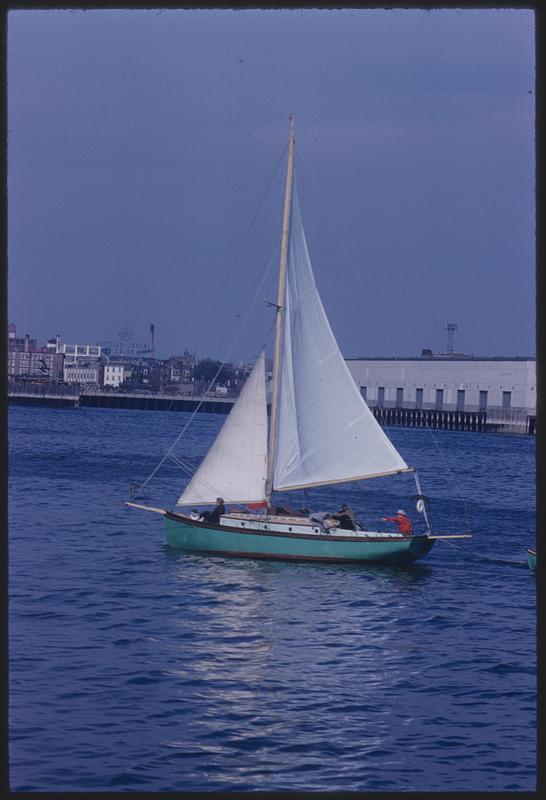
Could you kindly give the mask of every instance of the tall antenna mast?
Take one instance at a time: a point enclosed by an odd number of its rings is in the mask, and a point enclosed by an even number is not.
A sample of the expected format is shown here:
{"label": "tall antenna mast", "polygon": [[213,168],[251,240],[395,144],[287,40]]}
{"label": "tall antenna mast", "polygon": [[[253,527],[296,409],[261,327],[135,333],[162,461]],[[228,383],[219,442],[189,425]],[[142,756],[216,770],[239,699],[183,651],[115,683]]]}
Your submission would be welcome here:
{"label": "tall antenna mast", "polygon": [[148,353],[150,358],[155,359],[155,328],[154,324],[150,324],[149,331]]}
{"label": "tall antenna mast", "polygon": [[447,332],[447,353],[453,353],[454,335],[458,328],[458,325],[455,323],[444,323],[444,327]]}

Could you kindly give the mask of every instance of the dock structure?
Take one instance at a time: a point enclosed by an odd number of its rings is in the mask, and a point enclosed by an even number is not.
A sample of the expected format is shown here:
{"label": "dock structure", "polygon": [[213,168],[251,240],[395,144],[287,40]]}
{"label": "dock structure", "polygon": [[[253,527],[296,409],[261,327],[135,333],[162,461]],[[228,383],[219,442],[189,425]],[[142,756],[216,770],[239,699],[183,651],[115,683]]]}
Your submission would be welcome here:
{"label": "dock structure", "polygon": [[[166,393],[109,391],[100,389],[88,389],[52,383],[36,383],[10,381],[8,385],[8,400],[10,404],[39,405],[80,408],[84,407],[141,410],[195,412],[228,414],[237,398],[193,395],[171,395]],[[459,431],[492,432],[534,435],[536,431],[536,417],[522,409],[493,409],[477,411],[446,410],[403,407],[384,407],[369,403],[370,409],[377,420],[384,425]]]}
{"label": "dock structure", "polygon": [[45,405],[61,407],[79,407],[81,395],[79,386],[53,382],[45,382],[13,381],[9,380],[8,385],[8,402],[23,405]]}
{"label": "dock structure", "polygon": [[147,392],[121,392],[113,390],[82,388],[77,385],[68,385],[46,382],[11,381],[8,384],[8,400],[10,404],[29,405],[46,405],[62,407],[86,407],[142,410],[183,411],[193,412],[197,409],[202,412],[228,414],[237,398],[194,395],[173,395],[165,393]]}
{"label": "dock structure", "polygon": [[392,408],[386,409],[375,406],[370,409],[377,420],[386,425],[410,427],[426,427],[434,429],[475,431],[480,432],[488,430],[487,425],[487,413],[483,411],[479,412],[449,411],[430,410],[403,408]]}
{"label": "dock structure", "polygon": [[520,409],[481,411],[465,411],[407,408],[384,408],[376,406],[371,406],[371,411],[379,422],[387,426],[396,426],[428,428],[438,430],[447,430],[502,433],[529,435],[536,435],[536,416]]}
{"label": "dock structure", "polygon": [[236,398],[194,395],[171,395],[164,393],[142,392],[125,392],[121,393],[102,391],[82,391],[80,395],[80,406],[142,410],[177,411],[192,412],[196,410],[207,413],[228,414],[235,402]]}

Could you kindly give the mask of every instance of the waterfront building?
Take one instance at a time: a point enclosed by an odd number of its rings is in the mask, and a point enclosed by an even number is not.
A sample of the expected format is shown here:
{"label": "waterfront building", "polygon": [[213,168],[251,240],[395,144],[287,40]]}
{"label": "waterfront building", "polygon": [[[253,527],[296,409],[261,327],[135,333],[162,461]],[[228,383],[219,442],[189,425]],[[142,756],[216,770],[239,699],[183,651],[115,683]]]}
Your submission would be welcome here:
{"label": "waterfront building", "polygon": [[56,381],[63,379],[63,356],[60,354],[49,352],[44,349],[36,348],[22,351],[16,350],[12,351],[8,351],[8,374],[9,378],[36,379]]}
{"label": "waterfront building", "polygon": [[170,368],[170,372],[167,383],[187,383],[191,380],[196,362],[195,356],[185,350],[182,356],[172,356],[167,360],[166,365]]}
{"label": "waterfront building", "polygon": [[63,364],[63,357],[54,346],[38,347],[36,339],[27,334],[23,337],[17,337],[16,326],[10,322],[8,326],[8,377],[14,379],[25,379],[58,381],[62,380]]}
{"label": "waterfront building", "polygon": [[412,409],[443,412],[485,412],[489,424],[497,423],[501,429],[512,430],[519,428],[527,429],[536,416],[536,362],[535,358],[513,357],[480,357],[461,354],[434,354],[424,350],[422,356],[413,358],[350,358],[345,360],[356,383],[369,406],[378,409]]}
{"label": "waterfront building", "polygon": [[[254,364],[251,362],[240,362],[238,366],[231,365],[230,376],[227,382],[230,394],[234,396],[238,396],[252,371]],[[266,370],[266,380],[268,378]]]}
{"label": "waterfront building", "polygon": [[64,365],[63,372],[63,379],[65,383],[70,384],[88,385],[96,386],[101,385],[103,372],[103,365],[98,363],[92,364],[88,364],[69,363]]}
{"label": "waterfront building", "polygon": [[130,379],[132,372],[132,368],[125,364],[106,364],[104,367],[104,371],[103,386],[111,386],[116,388],[123,384],[126,381]]}
{"label": "waterfront building", "polygon": [[16,328],[15,324],[10,323],[8,326],[8,352],[27,352],[31,350],[38,350],[36,338],[32,338],[27,334],[23,337],[17,337]]}
{"label": "waterfront building", "polygon": [[144,363],[131,363],[131,373],[128,379],[128,381],[131,387],[136,388],[151,389],[151,367]]}

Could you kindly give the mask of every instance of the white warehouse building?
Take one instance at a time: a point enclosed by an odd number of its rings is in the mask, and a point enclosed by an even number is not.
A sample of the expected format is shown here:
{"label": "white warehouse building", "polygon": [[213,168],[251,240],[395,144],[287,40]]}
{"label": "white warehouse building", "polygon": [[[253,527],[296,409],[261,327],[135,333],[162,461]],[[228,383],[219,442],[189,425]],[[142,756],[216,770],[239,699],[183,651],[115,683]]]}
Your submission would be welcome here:
{"label": "white warehouse building", "polygon": [[463,354],[441,354],[411,358],[350,358],[345,361],[364,398],[372,409],[415,409],[428,412],[460,412],[459,416],[478,412],[486,421],[485,428],[511,432],[534,432],[536,412],[536,360],[532,358],[476,357]]}

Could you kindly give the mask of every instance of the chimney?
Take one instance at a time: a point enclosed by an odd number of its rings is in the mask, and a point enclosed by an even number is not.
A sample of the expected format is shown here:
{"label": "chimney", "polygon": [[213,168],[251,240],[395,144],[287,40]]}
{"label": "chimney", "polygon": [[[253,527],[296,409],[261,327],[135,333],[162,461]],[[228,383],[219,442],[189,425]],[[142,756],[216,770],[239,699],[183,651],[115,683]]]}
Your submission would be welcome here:
{"label": "chimney", "polygon": [[55,352],[58,353],[62,352],[61,351],[61,339],[59,334],[57,334],[56,337],[55,341],[56,343],[56,348]]}
{"label": "chimney", "polygon": [[154,324],[150,324],[149,335],[149,346],[148,346],[150,358],[155,359],[155,329]]}
{"label": "chimney", "polygon": [[30,349],[30,339],[29,334],[25,334],[24,341],[24,352],[28,353]]}

